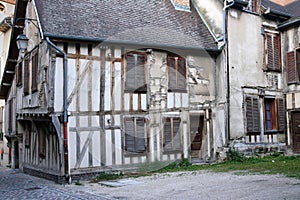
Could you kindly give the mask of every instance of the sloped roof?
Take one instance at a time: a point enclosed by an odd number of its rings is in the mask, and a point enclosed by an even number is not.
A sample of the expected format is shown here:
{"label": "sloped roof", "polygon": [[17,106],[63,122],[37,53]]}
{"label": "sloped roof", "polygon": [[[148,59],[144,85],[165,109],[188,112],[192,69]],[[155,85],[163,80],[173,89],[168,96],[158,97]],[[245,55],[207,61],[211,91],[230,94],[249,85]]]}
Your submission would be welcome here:
{"label": "sloped roof", "polygon": [[300,16],[300,0],[298,0],[290,1],[290,3],[286,3],[287,1],[283,4],[280,4],[278,0],[277,1],[273,0],[262,0],[261,4],[266,8],[271,8],[269,9],[275,10],[282,13],[288,14],[293,17],[295,17]]}
{"label": "sloped roof", "polygon": [[98,40],[116,41],[141,44],[166,45],[190,48],[213,49],[217,49],[217,46],[212,36],[197,13],[194,7],[191,5],[191,12],[181,11],[177,11],[169,0],[84,0],[40,0],[36,2],[43,31],[46,36],[52,36],[82,38]]}

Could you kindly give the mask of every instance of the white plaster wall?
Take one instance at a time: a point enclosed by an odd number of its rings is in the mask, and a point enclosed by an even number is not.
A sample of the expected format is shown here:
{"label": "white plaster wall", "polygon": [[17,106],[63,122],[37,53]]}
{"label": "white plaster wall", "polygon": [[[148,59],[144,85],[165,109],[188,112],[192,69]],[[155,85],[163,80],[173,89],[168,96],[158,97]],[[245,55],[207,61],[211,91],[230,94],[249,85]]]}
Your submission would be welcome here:
{"label": "white plaster wall", "polygon": [[231,138],[239,137],[244,135],[243,110],[242,106],[243,104],[243,97],[242,86],[257,86],[266,87],[267,83],[263,69],[263,59],[264,51],[263,53],[264,46],[263,35],[260,34],[262,22],[259,16],[253,14],[245,13],[232,9],[229,10],[228,25],[228,39],[230,86],[230,119],[231,123],[230,132]]}

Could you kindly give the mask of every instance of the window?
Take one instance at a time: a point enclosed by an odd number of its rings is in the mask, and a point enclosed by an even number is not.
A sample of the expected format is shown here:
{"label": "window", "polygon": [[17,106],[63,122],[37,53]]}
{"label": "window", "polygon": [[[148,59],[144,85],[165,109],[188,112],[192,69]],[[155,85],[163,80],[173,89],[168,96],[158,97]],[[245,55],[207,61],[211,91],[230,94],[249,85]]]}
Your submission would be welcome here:
{"label": "window", "polygon": [[264,131],[284,131],[285,129],[285,109],[284,100],[282,99],[268,98],[264,98],[263,103],[263,109],[264,115],[260,117],[260,113],[259,98],[257,97],[246,97],[246,120],[247,132],[250,133],[259,133],[262,128],[261,126],[260,128],[260,119],[263,118],[264,122]]}
{"label": "window", "polygon": [[247,132],[250,133],[260,132],[260,118],[259,105],[259,101],[258,97],[246,97],[246,120]]}
{"label": "window", "polygon": [[182,92],[186,91],[186,62],[184,58],[178,56],[172,55],[168,55],[167,59],[168,71],[168,76],[169,80],[168,85],[169,91],[173,91],[178,92],[182,91]]}
{"label": "window", "polygon": [[169,118],[164,118],[163,137],[163,147],[164,151],[170,151],[177,150],[181,150],[181,136],[180,125],[181,121],[180,118],[173,118],[167,117]]}
{"label": "window", "polygon": [[22,63],[18,63],[16,67],[17,68],[16,71],[17,72],[16,77],[16,82],[17,86],[18,86],[22,85]]}
{"label": "window", "polygon": [[265,57],[264,61],[265,65],[265,70],[274,71],[281,71],[281,65],[280,46],[280,35],[275,33],[265,33],[265,39],[264,37],[265,45],[264,43],[265,49]]}
{"label": "window", "polygon": [[285,129],[285,111],[284,100],[282,99],[273,99],[265,98],[264,101],[264,107],[265,121],[264,119],[265,125],[265,131],[276,130],[280,131],[284,131]]}
{"label": "window", "polygon": [[287,83],[290,84],[296,83],[300,81],[300,49],[298,49],[294,52],[295,51],[287,52],[286,55],[286,65],[287,79]]}
{"label": "window", "polygon": [[276,124],[275,117],[276,119],[275,112],[275,103],[274,99],[266,99],[264,100],[265,116],[265,130],[275,130],[276,128]]}
{"label": "window", "polygon": [[28,95],[29,93],[29,62],[30,60],[28,55],[25,59],[24,64],[24,72],[23,87],[23,91],[24,95]]}
{"label": "window", "polygon": [[124,119],[125,133],[125,150],[128,152],[138,153],[142,153],[146,151],[145,132],[146,134],[146,123],[144,118],[138,117],[127,117]]}
{"label": "window", "polygon": [[32,64],[31,68],[32,66],[31,82],[31,91],[32,93],[36,91],[37,91],[37,85],[38,69],[38,50],[36,50],[32,55]]}
{"label": "window", "polygon": [[125,55],[126,65],[126,72],[125,91],[128,92],[133,92],[142,93],[147,92],[146,77],[145,65],[147,58],[146,54],[145,53],[135,52],[130,52]]}

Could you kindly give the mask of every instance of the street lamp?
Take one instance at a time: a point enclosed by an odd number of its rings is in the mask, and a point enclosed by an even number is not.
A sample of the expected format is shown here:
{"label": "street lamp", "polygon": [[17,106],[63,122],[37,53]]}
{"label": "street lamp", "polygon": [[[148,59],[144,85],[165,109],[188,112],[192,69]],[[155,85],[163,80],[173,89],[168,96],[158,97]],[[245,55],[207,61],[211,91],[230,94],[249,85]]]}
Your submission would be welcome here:
{"label": "street lamp", "polygon": [[25,52],[25,49],[26,51],[28,45],[28,41],[29,39],[22,33],[23,34],[19,34],[16,39],[17,46],[20,51],[21,49],[21,52]]}

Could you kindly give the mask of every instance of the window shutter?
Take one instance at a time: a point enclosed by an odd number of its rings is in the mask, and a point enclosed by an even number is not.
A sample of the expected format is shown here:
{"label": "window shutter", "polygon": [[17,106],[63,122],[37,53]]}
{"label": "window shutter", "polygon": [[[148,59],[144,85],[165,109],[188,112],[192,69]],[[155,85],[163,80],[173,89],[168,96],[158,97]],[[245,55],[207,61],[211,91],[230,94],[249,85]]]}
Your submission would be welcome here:
{"label": "window shutter", "polygon": [[297,49],[296,52],[296,77],[297,81],[300,81],[300,49]]}
{"label": "window shutter", "polygon": [[144,54],[132,53],[128,53],[127,55],[126,53],[127,69],[125,86],[126,90],[134,92],[135,91],[140,91],[140,92],[144,91],[144,92],[148,89],[146,88],[145,71],[145,66],[146,58]]}
{"label": "window shutter", "polygon": [[136,136],[137,152],[144,152],[146,150],[145,145],[145,120],[143,119],[137,119],[136,122]]}
{"label": "window shutter", "polygon": [[177,84],[176,75],[177,74],[176,69],[176,61],[175,57],[168,57],[169,73],[169,88],[170,90],[175,89],[176,89]]}
{"label": "window shutter", "polygon": [[185,59],[180,57],[178,59],[178,88],[181,89],[186,89],[186,66]]}
{"label": "window shutter", "polygon": [[16,72],[17,70],[16,80],[17,78],[16,83],[17,81],[17,86],[23,85],[22,84],[22,62],[20,63],[15,67],[17,67]]}
{"label": "window shutter", "polygon": [[271,70],[280,71],[281,69],[281,65],[280,46],[280,35],[278,34],[265,33],[265,69],[267,70]]}
{"label": "window shutter", "polygon": [[278,130],[280,131],[284,131],[286,126],[285,114],[285,110],[284,99],[277,99],[278,111]]}
{"label": "window shutter", "polygon": [[37,90],[37,81],[38,73],[37,75],[38,71],[38,51],[37,49],[32,57],[32,70],[31,79],[32,77],[31,86],[32,92],[38,91]]}
{"label": "window shutter", "polygon": [[174,145],[174,149],[179,150],[181,149],[181,140],[180,125],[180,118],[176,118],[178,119],[173,119],[173,129]]}
{"label": "window shutter", "polygon": [[267,50],[266,48],[267,56],[266,54],[267,58],[267,64],[266,68],[268,69],[272,69],[273,67],[273,51],[272,40],[272,36],[267,34],[266,39],[267,46],[266,44]]}
{"label": "window shutter", "polygon": [[136,80],[135,90],[140,91],[146,91],[147,87],[146,89],[145,72],[145,65],[144,67],[145,61],[145,56],[142,54],[136,54],[136,61],[135,65],[136,73],[135,82]]}
{"label": "window shutter", "polygon": [[294,51],[290,52],[287,52],[286,55],[286,65],[287,77],[287,81],[288,83],[292,83],[296,82],[296,69],[295,56]]}
{"label": "window shutter", "polygon": [[164,127],[164,149],[167,150],[171,150],[172,148],[172,135],[171,124],[171,120],[170,118],[166,118],[165,120]]}
{"label": "window shutter", "polygon": [[280,37],[277,33],[276,37],[275,35],[273,39],[274,41],[274,46],[273,44],[274,52],[274,64],[273,68],[274,70],[278,70],[279,72],[281,64],[280,63],[281,59],[280,58]]}
{"label": "window shutter", "polygon": [[169,91],[180,90],[186,90],[186,62],[184,58],[183,57],[175,56],[168,56],[167,59],[167,63],[169,72],[168,76],[169,75],[168,79],[169,81]]}
{"label": "window shutter", "polygon": [[133,90],[135,87],[135,73],[134,69],[135,65],[135,56],[132,54],[127,54],[126,56],[127,66],[126,81],[125,86],[127,90]]}
{"label": "window shutter", "polygon": [[258,98],[252,97],[246,97],[246,118],[247,128],[247,132],[260,132],[260,120],[259,103]]}
{"label": "window shutter", "polygon": [[125,118],[125,149],[130,152],[134,152],[135,148],[133,147],[135,146],[134,143],[135,138],[134,137],[134,118]]}
{"label": "window shutter", "polygon": [[26,57],[24,63],[24,78],[23,89],[23,93],[26,95],[30,94],[29,93],[29,57]]}

